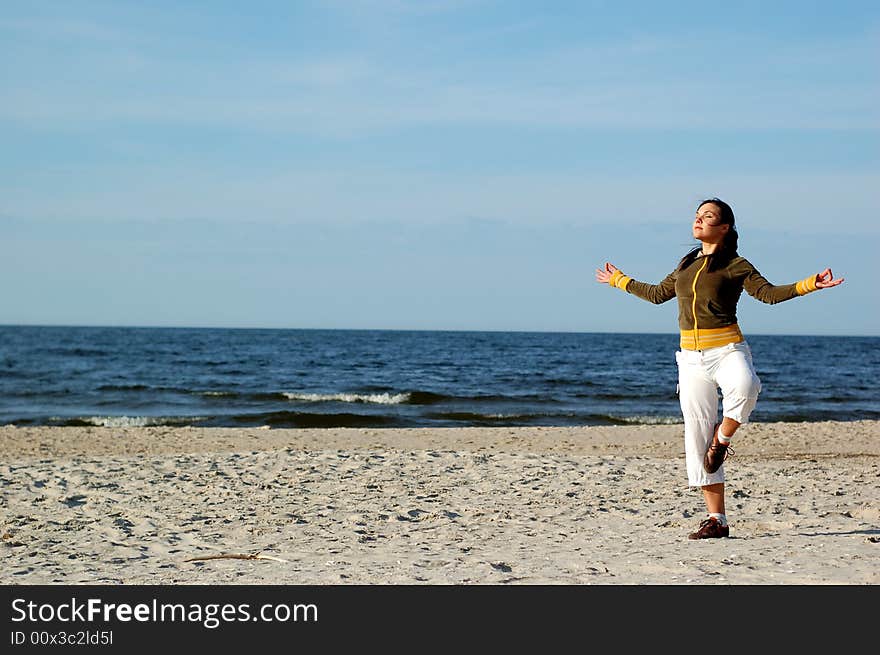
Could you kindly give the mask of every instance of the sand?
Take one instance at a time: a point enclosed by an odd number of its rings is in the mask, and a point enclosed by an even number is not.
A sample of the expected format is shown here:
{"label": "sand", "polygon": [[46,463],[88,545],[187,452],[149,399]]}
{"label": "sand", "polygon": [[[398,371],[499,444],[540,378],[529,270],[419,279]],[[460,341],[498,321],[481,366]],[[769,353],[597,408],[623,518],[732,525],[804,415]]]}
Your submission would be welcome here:
{"label": "sand", "polygon": [[681,425],[548,428],[345,429],[0,427],[0,581],[4,584],[468,584],[639,585],[645,584],[860,585],[880,583],[880,421],[752,424],[742,427],[734,439],[736,454],[726,465],[730,539],[691,541],[686,537],[706,515],[700,491],[686,486]]}

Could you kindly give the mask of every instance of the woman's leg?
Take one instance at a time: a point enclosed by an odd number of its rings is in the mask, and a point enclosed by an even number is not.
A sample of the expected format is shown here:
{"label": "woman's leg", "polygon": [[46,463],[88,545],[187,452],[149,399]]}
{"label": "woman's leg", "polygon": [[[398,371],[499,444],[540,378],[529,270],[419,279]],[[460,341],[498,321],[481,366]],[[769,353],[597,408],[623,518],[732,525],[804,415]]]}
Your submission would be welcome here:
{"label": "woman's leg", "polygon": [[[724,482],[720,483],[703,486],[702,489],[707,510],[710,515],[715,514],[726,515],[724,499]],[[732,437],[741,424],[738,422],[728,417],[724,417],[722,422],[719,426],[718,431],[728,437]]]}
{"label": "woman's leg", "polygon": [[709,377],[704,369],[701,353],[694,351],[680,351],[677,355],[679,374],[679,397],[684,423],[684,433],[687,474],[689,486],[704,487],[725,482],[723,467],[710,475],[703,467],[703,458],[712,441],[718,418],[718,395],[716,382]]}
{"label": "woman's leg", "polygon": [[[722,391],[723,420],[718,429],[719,433],[727,438],[727,443],[742,423],[746,422],[755,406],[760,388],[760,382],[754,370],[750,352],[746,344],[737,345],[720,354],[720,359],[709,367],[713,378]],[[727,536],[726,515],[724,500],[724,483],[704,485],[702,489],[708,513],[721,521],[723,530],[717,526],[708,526],[691,535],[691,538],[704,538],[708,536]],[[723,455],[717,458],[723,462]],[[715,461],[716,466],[721,462]]]}
{"label": "woman's leg", "polygon": [[720,432],[724,435],[728,437],[732,437],[738,428],[740,427],[741,423],[731,418],[725,416],[720,427]]}
{"label": "woman's leg", "polygon": [[[709,514],[717,514],[726,515],[724,500],[724,482],[716,484],[708,485],[702,487],[705,503]],[[724,417],[719,429],[721,433],[731,438],[741,424],[738,422],[728,417]]]}
{"label": "woman's leg", "polygon": [[701,487],[703,494],[708,514],[720,514],[725,515],[724,492],[724,482],[710,485]]}
{"label": "woman's leg", "polygon": [[718,414],[718,386],[714,378],[714,365],[718,361],[712,357],[721,353],[681,351],[677,356],[679,367],[679,398],[685,423],[685,447],[689,484],[701,488],[709,519],[701,523],[697,531],[689,535],[689,539],[728,537],[729,531],[726,522],[724,503],[724,471],[722,465],[710,474],[703,466],[704,457],[714,438]]}
{"label": "woman's leg", "polygon": [[741,424],[746,423],[756,404],[761,388],[761,383],[754,369],[750,349],[744,344],[738,344],[722,358],[714,372],[714,378],[722,392],[722,406],[723,420],[720,431],[724,436],[731,437]]}

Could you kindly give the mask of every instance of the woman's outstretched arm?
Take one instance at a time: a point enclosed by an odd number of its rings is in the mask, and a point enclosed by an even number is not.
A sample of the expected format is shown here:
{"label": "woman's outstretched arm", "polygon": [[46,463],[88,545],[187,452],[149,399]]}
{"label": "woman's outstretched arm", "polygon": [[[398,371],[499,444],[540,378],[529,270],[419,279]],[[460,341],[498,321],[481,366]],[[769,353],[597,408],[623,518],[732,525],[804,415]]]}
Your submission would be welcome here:
{"label": "woman's outstretched arm", "polygon": [[774,304],[802,296],[816,291],[820,289],[834,287],[843,282],[843,278],[834,279],[830,268],[792,284],[780,285],[775,285],[771,283],[757,271],[751,263],[744,259],[740,259],[739,264],[742,268],[744,288],[750,295],[762,302],[769,304]]}
{"label": "woman's outstretched arm", "polygon": [[626,275],[611,263],[606,262],[603,269],[596,269],[596,280],[600,283],[605,283],[625,291],[654,304],[660,304],[669,300],[675,296],[675,284],[676,270],[669,274],[660,284],[656,285],[637,281]]}

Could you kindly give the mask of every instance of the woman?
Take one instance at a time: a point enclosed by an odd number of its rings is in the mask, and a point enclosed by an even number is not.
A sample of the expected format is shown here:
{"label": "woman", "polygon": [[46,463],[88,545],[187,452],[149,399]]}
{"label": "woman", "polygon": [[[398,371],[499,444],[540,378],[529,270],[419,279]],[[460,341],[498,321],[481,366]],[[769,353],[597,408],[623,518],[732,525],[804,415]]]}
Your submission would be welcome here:
{"label": "woman", "polygon": [[[737,254],[738,237],[732,208],[720,199],[713,198],[700,202],[693,225],[693,236],[702,243],[684,256],[674,270],[658,285],[635,281],[610,263],[596,271],[596,279],[656,304],[678,297],[681,351],[676,352],[679,374],[679,397],[685,425],[685,451],[689,486],[701,486],[708,515],[689,539],[728,537],[729,532],[724,503],[724,459],[733,452],[730,442],[737,429],[746,422],[755,405],[761,386],[753,365],[750,349],[737,324],[736,306],[743,289],[762,302],[776,304],[820,289],[838,286],[844,279],[834,279],[831,268],[793,284],[777,286],[770,283],[744,258]],[[722,422],[717,424],[717,390],[720,386],[722,394]]]}

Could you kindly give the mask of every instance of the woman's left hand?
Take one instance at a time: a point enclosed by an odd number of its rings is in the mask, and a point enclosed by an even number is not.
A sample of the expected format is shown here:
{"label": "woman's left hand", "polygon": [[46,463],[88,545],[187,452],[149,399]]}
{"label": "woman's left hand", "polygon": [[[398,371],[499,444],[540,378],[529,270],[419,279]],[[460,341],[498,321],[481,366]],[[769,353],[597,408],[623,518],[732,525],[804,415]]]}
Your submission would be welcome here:
{"label": "woman's left hand", "polygon": [[833,274],[830,268],[827,268],[822,272],[816,275],[816,287],[820,289],[833,287],[840,284],[845,280],[842,278],[834,279]]}

